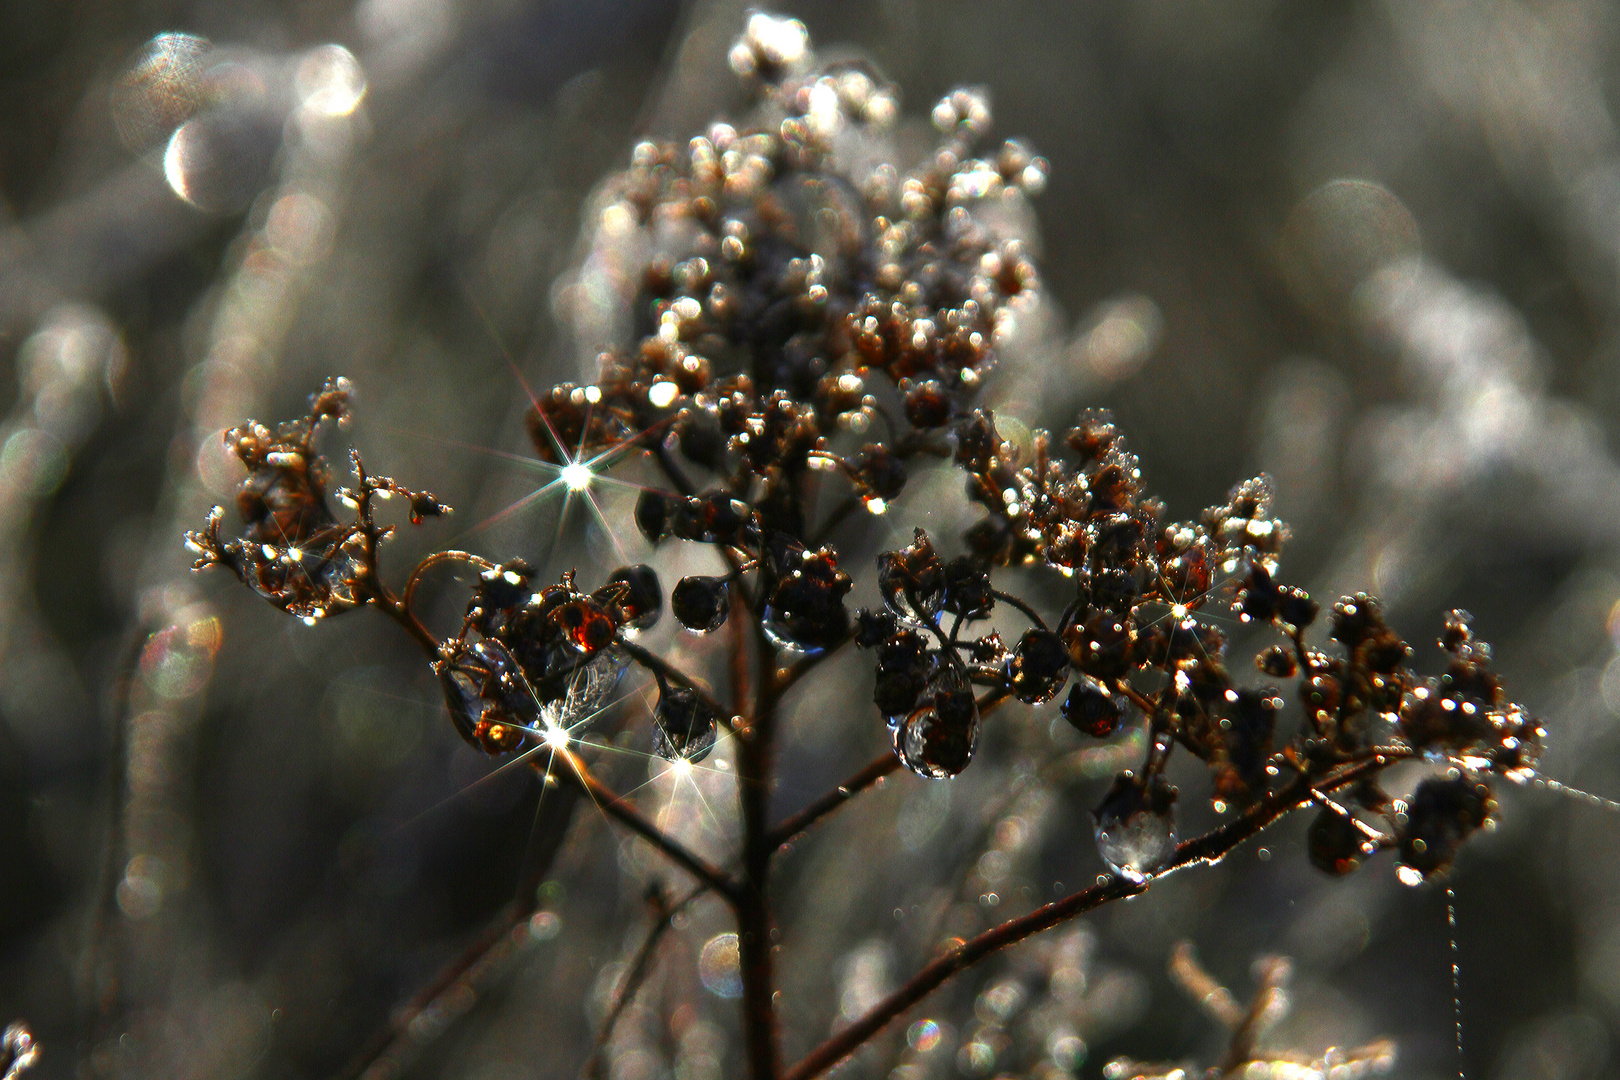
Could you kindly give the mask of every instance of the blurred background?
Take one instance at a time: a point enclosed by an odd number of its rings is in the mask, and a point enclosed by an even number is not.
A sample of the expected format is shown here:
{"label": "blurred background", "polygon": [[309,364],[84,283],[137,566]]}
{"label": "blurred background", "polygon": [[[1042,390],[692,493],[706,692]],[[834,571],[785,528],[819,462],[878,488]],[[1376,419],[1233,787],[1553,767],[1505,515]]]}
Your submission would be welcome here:
{"label": "blurred background", "polygon": [[[38,1076],[327,1078],[372,1065],[372,1075],[510,1080],[577,1075],[650,926],[646,890],[683,884],[587,807],[567,818],[526,769],[502,770],[457,740],[415,646],[364,612],[305,629],[218,574],[193,577],[180,539],[237,481],[218,434],[244,417],[289,418],[328,373],[351,377],[360,403],[350,438],[374,469],[437,493],[459,513],[396,540],[387,565],[451,544],[599,581],[609,566],[649,557],[622,489],[506,509],[544,480],[523,458],[525,389],[589,373],[594,353],[571,326],[595,187],[645,134],[683,138],[745,105],[724,59],[745,7],[706,0],[8,0],[0,12],[0,1023],[26,1019],[45,1048]],[[779,5],[805,21],[823,55],[863,55],[899,86],[910,118],[957,84],[990,87],[998,136],[1026,135],[1052,165],[1033,237],[1050,301],[991,384],[1004,418],[1064,426],[1083,405],[1112,407],[1173,517],[1192,517],[1245,476],[1269,471],[1294,534],[1282,575],[1322,596],[1374,590],[1431,672],[1441,611],[1470,608],[1517,697],[1548,719],[1547,777],[1620,798],[1620,349],[1620,144],[1616,9],[1598,1],[1126,0],[1014,5],[828,1]],[[1165,972],[1174,942],[1192,939],[1209,969],[1244,999],[1261,955],[1294,958],[1293,1010],[1269,1044],[1306,1053],[1392,1036],[1404,1078],[1457,1075],[1446,889],[1400,887],[1386,858],[1332,883],[1305,862],[1302,820],[1285,823],[1220,867],[1168,878],[1144,897],[1046,934],[959,978],[850,1065],[848,1076],[1098,1076],[1112,1056],[1214,1063],[1224,1036]],[[947,937],[968,935],[1100,873],[1088,813],[1132,748],[1086,747],[1049,706],[998,712],[975,767],[950,784],[897,775],[784,858],[782,982],[790,1058],[899,983]],[[1590,1078],[1620,1074],[1620,813],[1542,786],[1502,792],[1501,827],[1469,844],[1453,879],[1464,1062],[1471,1078]],[[740,1076],[725,912],[701,900],[685,908],[595,1067],[616,1080]],[[877,754],[888,739],[870,703],[870,658],[849,654],[792,705],[778,807],[788,812]],[[727,745],[686,780],[652,760],[639,688],[626,685],[599,767],[692,844],[720,859],[733,835]],[[970,520],[957,478],[918,478],[899,505],[845,537],[867,603],[870,559],[928,511],[942,531]],[[474,973],[419,1013],[397,1011],[494,919],[538,866],[540,907]],[[663,621],[650,640],[698,670],[724,659]],[[1182,772],[1184,833],[1210,824],[1202,776]],[[435,581],[431,619],[450,627],[467,594],[448,577]],[[702,559],[661,551],[666,586]],[[410,1020],[376,1058],[390,1015]]]}

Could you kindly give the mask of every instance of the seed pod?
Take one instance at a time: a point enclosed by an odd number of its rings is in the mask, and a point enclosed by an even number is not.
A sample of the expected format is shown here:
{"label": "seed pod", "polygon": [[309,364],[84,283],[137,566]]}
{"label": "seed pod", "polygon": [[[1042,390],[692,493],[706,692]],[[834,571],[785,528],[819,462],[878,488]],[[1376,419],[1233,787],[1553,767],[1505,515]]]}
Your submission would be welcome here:
{"label": "seed pod", "polygon": [[657,729],[656,752],[667,760],[683,759],[690,762],[701,761],[715,745],[718,723],[722,718],[699,693],[685,686],[671,686],[659,677],[659,699],[654,709],[653,716]]}
{"label": "seed pod", "polygon": [[729,613],[729,583],[726,578],[707,576],[688,576],[677,583],[671,594],[671,609],[677,620],[688,630],[704,633],[714,631],[724,624]]}
{"label": "seed pod", "polygon": [[650,489],[642,490],[633,513],[637,526],[646,538],[655,544],[669,535],[670,520],[673,512],[671,497],[661,492]]}
{"label": "seed pod", "polygon": [[917,775],[931,779],[948,779],[961,773],[973,759],[980,732],[980,716],[971,686],[953,669],[947,669],[921,696],[913,710],[902,718],[892,731],[895,749],[902,762]]}
{"label": "seed pod", "polygon": [[1485,782],[1454,770],[1448,776],[1422,781],[1406,808],[1404,824],[1397,830],[1399,841],[1399,877],[1405,884],[1415,884],[1448,872],[1466,838],[1486,823],[1496,806],[1490,788]]}
{"label": "seed pod", "polygon": [[[598,598],[608,602],[618,622],[628,628],[638,630],[650,629],[661,617],[663,602],[661,586],[655,570],[644,563],[619,568],[611,574],[606,585],[598,593]],[[603,595],[609,593],[613,596],[610,601]]]}
{"label": "seed pod", "polygon": [[1051,700],[1061,691],[1069,676],[1070,662],[1066,648],[1057,634],[1045,629],[1032,629],[1023,635],[1014,651],[1006,660],[1005,675],[1014,697],[1027,704],[1036,704]]}
{"label": "seed pod", "polygon": [[1106,738],[1118,731],[1123,712],[1114,697],[1096,680],[1088,676],[1081,676],[1075,683],[1061,708],[1064,718],[1081,733],[1094,738]]}
{"label": "seed pod", "polygon": [[936,618],[945,600],[945,580],[944,567],[925,531],[918,527],[912,546],[878,555],[878,584],[886,604],[896,615],[913,622],[926,623]]}
{"label": "seed pod", "polygon": [[1371,854],[1375,847],[1358,827],[1344,814],[1330,807],[1324,807],[1314,819],[1307,832],[1307,844],[1309,859],[1315,867],[1332,876],[1344,876],[1357,869],[1365,857]]}

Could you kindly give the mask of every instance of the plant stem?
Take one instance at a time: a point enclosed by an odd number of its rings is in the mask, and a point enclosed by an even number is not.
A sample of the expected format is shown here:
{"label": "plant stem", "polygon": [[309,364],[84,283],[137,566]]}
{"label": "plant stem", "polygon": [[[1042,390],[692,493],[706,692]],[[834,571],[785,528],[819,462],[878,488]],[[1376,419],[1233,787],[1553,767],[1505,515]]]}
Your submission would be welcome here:
{"label": "plant stem", "polygon": [[1104,904],[1145,892],[1154,880],[1199,862],[1211,865],[1291,811],[1313,802],[1317,792],[1338,788],[1415,752],[1396,748],[1379,748],[1319,779],[1302,774],[1284,788],[1260,800],[1241,816],[1202,836],[1180,843],[1171,861],[1145,880],[1133,881],[1115,874],[1097,884],[999,925],[936,958],[864,1016],[831,1037],[780,1076],[782,1080],[810,1080],[837,1064],[957,973],[993,953]]}
{"label": "plant stem", "polygon": [[[739,886],[727,874],[707,862],[653,824],[636,808],[595,778],[581,759],[571,749],[563,748],[554,751],[555,756],[569,766],[564,775],[594,801],[597,807],[646,840],[664,855],[698,880],[724,897],[735,906],[741,903]],[[537,757],[530,759],[531,766],[543,774],[549,770]]]}
{"label": "plant stem", "polygon": [[743,1023],[751,1080],[775,1080],[780,1071],[777,1023],[774,998],[772,924],[768,893],[769,862],[776,849],[768,825],[769,800],[772,783],[774,731],[779,694],[774,681],[775,652],[755,611],[752,615],[756,651],[755,706],[749,723],[738,731],[738,767],[739,799],[743,823],[742,880],[737,907],[740,971],[743,987]]}
{"label": "plant stem", "polygon": [[853,797],[897,770],[901,764],[899,758],[891,751],[886,751],[849,778],[770,830],[767,838],[774,851],[783,848],[817,821],[840,808]]}
{"label": "plant stem", "polygon": [[566,836],[578,795],[578,788],[543,788],[529,851],[513,900],[496,915],[481,933],[416,994],[392,1011],[389,1021],[355,1056],[340,1076],[350,1078],[372,1075],[373,1066],[382,1062],[403,1062],[420,1050],[423,1040],[413,1034],[413,1021],[457,985],[471,987],[477,973],[492,968],[496,959],[511,947],[513,932],[533,915],[538,906],[538,890]]}

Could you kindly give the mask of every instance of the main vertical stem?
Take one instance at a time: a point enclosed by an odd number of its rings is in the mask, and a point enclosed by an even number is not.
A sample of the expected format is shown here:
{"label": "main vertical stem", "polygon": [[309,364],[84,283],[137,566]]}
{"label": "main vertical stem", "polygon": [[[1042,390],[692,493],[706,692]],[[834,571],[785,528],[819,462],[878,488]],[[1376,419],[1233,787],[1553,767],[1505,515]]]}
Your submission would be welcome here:
{"label": "main vertical stem", "polygon": [[[777,693],[774,666],[774,650],[759,624],[759,613],[753,612],[750,620],[755,630],[756,669],[753,708],[738,739],[739,796],[743,822],[742,895],[738,908],[739,957],[743,990],[744,1022],[750,1076],[755,1080],[775,1080],[781,1071],[774,994],[771,911],[768,896],[769,865],[773,849],[769,834],[768,812],[773,766],[773,746]],[[747,647],[741,632],[734,637],[734,648]]]}

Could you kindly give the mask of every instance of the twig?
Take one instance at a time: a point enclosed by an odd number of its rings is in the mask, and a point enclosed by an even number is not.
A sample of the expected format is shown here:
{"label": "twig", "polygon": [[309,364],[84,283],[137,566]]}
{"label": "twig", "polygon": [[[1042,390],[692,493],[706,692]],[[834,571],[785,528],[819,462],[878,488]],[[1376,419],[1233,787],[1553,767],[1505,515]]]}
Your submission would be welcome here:
{"label": "twig", "polygon": [[1170,974],[1192,998],[1215,1019],[1228,1028],[1235,1031],[1241,1027],[1246,1015],[1229,990],[1199,964],[1191,941],[1182,940],[1173,948],[1169,968]]}
{"label": "twig", "polygon": [[774,995],[773,929],[768,894],[770,861],[777,848],[770,842],[768,820],[771,780],[774,775],[773,746],[778,695],[773,680],[776,653],[757,614],[752,618],[756,653],[756,698],[754,711],[737,742],[738,794],[743,826],[742,881],[737,909],[739,961],[743,993],[743,1024],[751,1080],[775,1080],[781,1069]]}
{"label": "twig", "polygon": [[729,718],[734,712],[720,704],[711,694],[686,673],[634,642],[622,641],[618,644],[639,664],[653,673],[693,691],[709,707],[718,715]]}
{"label": "twig", "polygon": [[824,1042],[784,1073],[780,1080],[810,1080],[838,1063],[957,973],[996,951],[1107,903],[1144,892],[1154,880],[1197,863],[1213,864],[1292,810],[1312,802],[1314,790],[1332,790],[1386,766],[1392,760],[1413,755],[1413,750],[1382,748],[1313,782],[1303,774],[1287,787],[1261,800],[1238,818],[1202,836],[1181,843],[1168,864],[1143,881],[1132,881],[1115,874],[1102,882],[991,929],[934,959],[901,987],[860,1018]]}
{"label": "twig", "polygon": [[113,683],[112,736],[105,785],[107,801],[103,852],[81,965],[81,982],[88,999],[82,1002],[82,1038],[86,1047],[91,1047],[104,1029],[115,1005],[117,981],[106,971],[109,937],[117,912],[116,891],[121,860],[125,854],[127,759],[133,693],[141,656],[154,628],[143,622],[136,630],[119,661]]}
{"label": "twig", "polygon": [[[739,905],[741,889],[730,877],[698,856],[652,823],[637,809],[595,778],[581,759],[569,748],[560,748],[553,752],[570,767],[562,775],[583,790],[599,808],[651,844],[673,862],[735,905]],[[531,766],[544,773],[547,766],[537,758],[532,758]]]}
{"label": "twig", "polygon": [[1253,1059],[1255,1044],[1271,1019],[1275,1019],[1274,1010],[1279,995],[1291,973],[1291,963],[1284,957],[1268,957],[1262,963],[1261,982],[1249,1009],[1235,1029],[1228,1051],[1219,1068],[1221,1077],[1229,1076]]}
{"label": "twig", "polygon": [[682,910],[708,889],[701,883],[677,903],[670,905],[659,884],[655,883],[649,890],[648,900],[653,916],[653,922],[626,975],[619,993],[604,1020],[595,1042],[594,1051],[581,1070],[583,1075],[599,1078],[602,1074],[603,1051],[610,1040],[620,1018],[631,1003],[652,968],[651,961],[665,933],[673,927],[673,920]]}
{"label": "twig", "polygon": [[991,590],[991,595],[997,600],[1008,604],[1021,612],[1037,626],[1043,629],[1047,629],[1047,625],[1040,615],[1030,606],[1019,598],[1011,594],[998,590]]}
{"label": "twig", "polygon": [[407,611],[412,610],[414,596],[422,578],[428,570],[444,562],[460,562],[473,566],[482,572],[493,569],[496,564],[468,552],[457,550],[446,550],[431,554],[415,567],[405,585],[400,599],[403,606]]}
{"label": "twig", "polygon": [[373,1074],[374,1065],[383,1061],[398,1061],[419,1050],[426,1040],[413,1028],[413,1022],[455,987],[473,981],[475,972],[489,970],[516,928],[528,920],[538,907],[538,887],[549,871],[567,831],[579,794],[577,787],[554,788],[544,786],[528,856],[514,898],[464,950],[404,1004],[394,1010],[388,1023],[372,1037],[339,1076],[347,1080]]}
{"label": "twig", "polygon": [[787,845],[817,821],[840,808],[856,795],[870,787],[899,768],[901,760],[891,751],[886,751],[843,782],[770,830],[766,840],[775,851]]}

